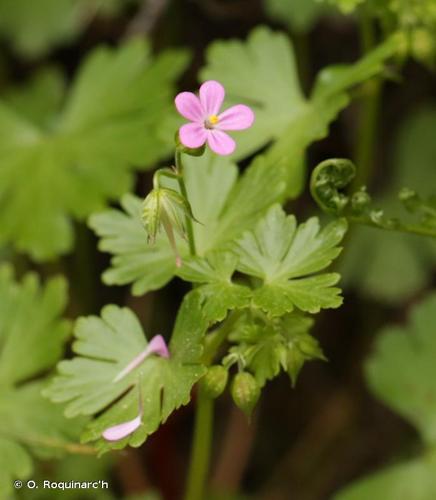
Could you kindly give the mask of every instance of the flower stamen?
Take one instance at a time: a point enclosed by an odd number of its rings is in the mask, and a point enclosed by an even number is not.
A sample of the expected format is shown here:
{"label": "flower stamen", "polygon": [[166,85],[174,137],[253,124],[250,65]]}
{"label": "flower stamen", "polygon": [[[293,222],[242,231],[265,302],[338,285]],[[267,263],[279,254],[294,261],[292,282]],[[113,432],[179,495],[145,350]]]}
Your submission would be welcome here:
{"label": "flower stamen", "polygon": [[205,127],[208,129],[213,129],[215,125],[216,125],[219,123],[219,119],[217,115],[210,115],[206,121],[205,122]]}

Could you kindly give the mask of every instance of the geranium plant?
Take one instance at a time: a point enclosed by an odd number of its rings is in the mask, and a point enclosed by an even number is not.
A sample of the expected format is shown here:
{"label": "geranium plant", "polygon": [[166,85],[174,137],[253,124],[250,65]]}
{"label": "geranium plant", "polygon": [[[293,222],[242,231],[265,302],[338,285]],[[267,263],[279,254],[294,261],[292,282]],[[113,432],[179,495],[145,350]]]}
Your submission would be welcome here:
{"label": "geranium plant", "polygon": [[[67,464],[71,454],[101,465],[107,456],[122,461],[132,449],[142,447],[162,427],[169,428],[185,406],[187,421],[178,428],[192,432],[192,443],[183,445],[184,481],[174,494],[163,489],[162,497],[203,500],[223,491],[226,499],[244,489],[240,484],[221,484],[212,473],[216,456],[212,446],[235,442],[235,434],[222,440],[213,424],[223,425],[216,408],[229,407],[244,430],[254,432],[259,411],[266,413],[278,449],[292,437],[284,431],[277,407],[299,394],[301,377],[313,373],[303,396],[310,400],[325,380],[321,366],[339,366],[350,353],[331,349],[320,331],[340,330],[343,323],[356,336],[379,329],[387,318],[431,287],[436,235],[435,174],[425,170],[434,157],[435,112],[410,114],[407,130],[398,142],[395,169],[377,172],[384,92],[389,85],[397,90],[411,59],[423,64],[420,70],[431,71],[436,53],[434,36],[435,2],[322,1],[264,1],[265,12],[284,26],[282,31],[259,25],[237,39],[212,41],[205,51],[205,61],[199,72],[190,67],[188,50],[168,48],[153,54],[147,22],[159,16],[169,25],[175,11],[114,1],[55,5],[55,0],[45,0],[48,12],[63,22],[55,27],[35,11],[33,31],[25,31],[28,20],[24,6],[0,0],[0,9],[11,16],[3,35],[19,58],[41,57],[55,44],[88,45],[87,30],[135,15],[119,45],[95,47],[80,60],[72,78],[45,62],[34,62],[26,85],[10,85],[0,101],[0,244],[0,419],[0,496],[38,498],[36,478],[74,469],[44,463]],[[312,483],[294,498],[397,499],[404,485],[411,500],[431,500],[434,490],[434,405],[431,401],[436,366],[432,361],[431,320],[436,316],[434,295],[414,307],[409,325],[382,331],[365,366],[370,391],[419,430],[425,451],[350,487],[344,485],[367,470],[360,466],[324,490]],[[316,76],[310,75],[306,41],[318,22],[329,31],[337,24],[359,28],[362,53],[352,62],[322,66]],[[275,498],[276,478],[293,461],[268,474],[261,472],[267,498]],[[298,449],[316,454],[313,437],[324,420]],[[270,387],[281,388],[277,406],[270,402]],[[281,478],[286,499],[294,487]],[[333,121],[346,139],[336,141]],[[116,486],[103,498],[119,498]],[[121,486],[123,499],[133,492]],[[423,167],[413,161],[421,153]]]}

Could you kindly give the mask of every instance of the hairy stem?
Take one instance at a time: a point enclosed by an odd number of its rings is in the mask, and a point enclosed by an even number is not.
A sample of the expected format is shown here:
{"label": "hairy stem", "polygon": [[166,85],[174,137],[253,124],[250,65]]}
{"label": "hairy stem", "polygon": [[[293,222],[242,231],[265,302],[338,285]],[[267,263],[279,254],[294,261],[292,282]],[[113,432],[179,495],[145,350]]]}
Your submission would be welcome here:
{"label": "hairy stem", "polygon": [[[182,152],[178,149],[176,149],[175,158],[175,163],[176,169],[179,175],[177,177],[180,190],[182,195],[185,199],[189,201],[186,187],[184,179],[184,173],[182,159]],[[186,224],[188,240],[189,247],[191,255],[196,256],[196,249],[193,228],[192,220],[186,215]]]}

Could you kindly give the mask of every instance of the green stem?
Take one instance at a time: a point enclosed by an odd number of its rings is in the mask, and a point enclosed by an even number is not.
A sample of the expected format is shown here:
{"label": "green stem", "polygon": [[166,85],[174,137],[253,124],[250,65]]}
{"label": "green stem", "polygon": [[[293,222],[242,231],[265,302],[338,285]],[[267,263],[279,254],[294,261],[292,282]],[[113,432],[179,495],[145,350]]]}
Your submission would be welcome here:
{"label": "green stem", "polygon": [[359,138],[356,149],[355,156],[355,161],[358,168],[353,187],[358,188],[368,183],[374,173],[375,165],[376,151],[378,128],[378,121],[380,113],[382,92],[382,85],[381,81],[373,81],[371,84],[370,94],[364,99],[359,126]]}
{"label": "green stem", "polygon": [[366,54],[372,50],[376,44],[376,37],[375,28],[373,24],[371,15],[367,10],[366,6],[362,6],[359,12],[359,29],[361,49],[362,53]]}
{"label": "green stem", "polygon": [[71,454],[88,455],[96,455],[98,450],[91,446],[78,443],[68,442],[46,436],[40,436],[20,433],[16,435],[12,434],[17,440],[31,446],[47,448],[58,449]]}
{"label": "green stem", "polygon": [[179,175],[173,170],[167,168],[163,168],[158,170],[154,173],[153,180],[153,188],[158,190],[161,186],[161,177],[166,177],[172,179],[176,179],[178,180]]}
{"label": "green stem", "polygon": [[208,336],[203,355],[203,360],[202,360],[205,365],[210,365],[213,361],[213,359],[222,343],[225,341],[228,335],[239,318],[241,314],[241,311],[234,311],[229,314],[226,320],[221,327],[212,333]]}
{"label": "green stem", "polygon": [[[175,158],[175,163],[176,169],[179,174],[177,178],[181,193],[184,198],[188,201],[188,195],[184,179],[184,173],[182,159],[182,152],[178,149],[176,149]],[[192,256],[196,256],[196,250],[192,220],[187,215],[185,219],[186,223],[187,233],[190,252]]]}
{"label": "green stem", "polygon": [[357,217],[350,217],[346,217],[350,222],[371,227],[378,229],[392,231],[407,233],[422,236],[436,238],[436,229],[429,227],[417,226],[409,224],[405,224],[398,221],[391,225],[379,225],[365,218]]}
{"label": "green stem", "polygon": [[195,425],[192,451],[185,500],[203,500],[206,498],[205,493],[206,482],[209,469],[212,436],[213,420],[213,399],[206,395],[200,386],[197,397],[196,408]]}
{"label": "green stem", "polygon": [[[195,422],[193,445],[189,470],[185,500],[204,500],[206,497],[205,490],[209,468],[212,437],[213,421],[213,400],[204,393],[200,386],[198,393]],[[240,315],[240,312],[232,312],[228,317],[222,326],[209,336],[209,342],[206,344],[203,356],[203,363],[207,366],[211,364],[220,346],[224,342]]]}
{"label": "green stem", "polygon": [[[358,168],[356,177],[353,184],[353,188],[358,188],[363,185],[366,185],[370,180],[374,172],[378,131],[378,124],[381,106],[381,101],[383,86],[382,80],[376,79],[367,83],[368,94],[361,104],[360,116],[358,130],[358,139],[355,152],[355,162]],[[365,54],[372,50],[376,44],[376,37],[375,28],[372,18],[364,8],[362,8],[360,19],[360,32],[362,52]]]}

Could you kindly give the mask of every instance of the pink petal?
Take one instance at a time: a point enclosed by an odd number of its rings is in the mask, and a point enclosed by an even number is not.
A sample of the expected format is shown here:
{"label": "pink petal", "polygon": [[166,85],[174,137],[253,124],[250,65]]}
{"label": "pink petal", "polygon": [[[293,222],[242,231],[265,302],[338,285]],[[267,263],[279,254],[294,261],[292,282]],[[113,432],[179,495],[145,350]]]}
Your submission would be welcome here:
{"label": "pink petal", "polygon": [[142,422],[142,416],[140,413],[135,419],[113,426],[106,429],[102,432],[102,436],[108,441],[117,441],[122,439],[126,437],[132,433],[139,428]]}
{"label": "pink petal", "polygon": [[254,121],[254,114],[252,110],[247,106],[243,105],[235,105],[222,113],[218,116],[219,120],[217,127],[221,130],[242,130],[251,127]]}
{"label": "pink petal", "polygon": [[113,384],[117,382],[123,378],[129,373],[132,371],[143,362],[150,353],[150,350],[148,345],[144,350],[133,359],[124,369],[119,372],[113,380]]}
{"label": "pink petal", "polygon": [[150,354],[156,354],[162,357],[169,358],[169,352],[167,347],[165,341],[161,335],[157,335],[152,338],[146,348],[140,353],[122,370],[116,375],[112,382],[115,383],[119,381],[141,364]]}
{"label": "pink petal", "polygon": [[192,121],[199,122],[203,121],[205,117],[199,98],[194,94],[190,92],[182,92],[177,95],[175,99],[175,104],[178,111],[183,117],[187,119]]}
{"label": "pink petal", "polygon": [[192,148],[197,148],[202,146],[206,141],[207,137],[207,133],[205,128],[203,124],[194,123],[190,123],[182,126],[179,130],[179,137],[181,142],[185,147]]}
{"label": "pink petal", "polygon": [[220,83],[216,81],[210,80],[202,84],[199,91],[200,99],[204,112],[207,116],[214,115],[218,114],[223,102],[225,95],[225,89]]}
{"label": "pink petal", "polygon": [[167,345],[164,339],[161,335],[155,335],[150,341],[148,345],[149,350],[150,354],[153,353],[165,358],[169,358],[170,354],[169,353]]}
{"label": "pink petal", "polygon": [[217,154],[225,156],[233,153],[235,149],[236,145],[234,140],[226,133],[216,129],[208,131],[207,139],[209,147]]}

